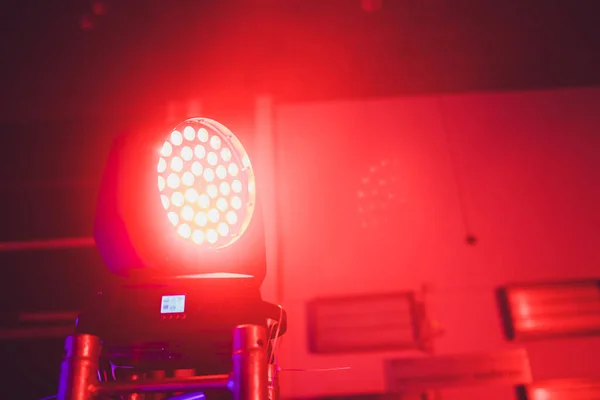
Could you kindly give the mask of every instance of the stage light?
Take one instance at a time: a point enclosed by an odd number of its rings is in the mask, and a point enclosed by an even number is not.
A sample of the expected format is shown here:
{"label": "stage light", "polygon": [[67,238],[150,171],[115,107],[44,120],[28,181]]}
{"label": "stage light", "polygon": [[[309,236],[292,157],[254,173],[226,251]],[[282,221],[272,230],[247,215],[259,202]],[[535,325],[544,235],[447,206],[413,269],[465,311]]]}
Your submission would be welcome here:
{"label": "stage light", "polygon": [[[173,200],[162,202],[167,217],[181,236],[204,248],[221,248],[232,244],[244,233],[253,215],[255,204],[255,177],[246,151],[232,132],[217,129],[210,132],[201,119],[192,119],[179,124],[172,132],[162,146],[161,156],[158,161],[158,188],[161,195]],[[223,222],[220,213],[226,211],[230,204],[236,216],[231,216]],[[203,171],[204,179],[194,179],[199,171]],[[168,217],[170,212],[179,214],[179,218]],[[227,168],[235,173],[229,175]],[[169,184],[164,186],[165,178]],[[242,160],[248,160],[244,165]],[[208,154],[205,147],[209,147]]]}
{"label": "stage light", "polygon": [[255,172],[245,145],[232,131],[218,122],[205,118],[191,118],[167,130],[140,128],[139,132],[126,134],[117,140],[109,158],[99,196],[95,226],[95,237],[101,254],[109,269],[119,274],[126,274],[133,270],[151,270],[167,276],[197,275],[201,273],[225,273],[255,276],[261,283],[265,273],[264,233],[257,195]]}
{"label": "stage light", "polygon": [[[254,171],[246,145],[251,148],[251,138],[243,137],[245,144],[224,125],[208,118],[192,118],[166,130],[141,127],[117,138],[109,156],[99,192],[94,231],[97,247],[106,265],[112,272],[129,276],[117,285],[97,292],[96,297],[79,316],[76,337],[102,343],[102,352],[96,355],[98,377],[87,369],[88,376],[107,390],[132,383],[118,382],[152,372],[150,378],[162,377],[184,371],[189,375],[220,375],[220,391],[212,393],[217,398],[231,398],[224,387],[230,372],[237,382],[233,393],[247,392],[253,400],[260,389],[264,400],[268,387],[266,368],[275,345],[264,346],[267,339],[252,340],[254,354],[261,355],[260,366],[253,354],[252,364],[262,369],[240,376],[237,360],[241,353],[236,350],[233,358],[221,350],[233,346],[232,331],[241,326],[253,326],[262,331],[270,324],[272,331],[268,337],[277,337],[285,332],[285,314],[282,308],[265,302],[261,299],[260,286],[266,272],[266,256],[263,224]],[[72,373],[74,363],[65,362],[59,399],[66,400],[75,389],[71,378],[81,376],[80,372]],[[159,388],[150,381],[147,385],[163,397],[182,388],[181,384]],[[113,369],[117,364],[130,373],[124,377],[115,377]],[[143,391],[144,381],[134,388],[125,387],[124,392]],[[190,386],[199,376],[190,376]],[[257,387],[248,392],[248,382]],[[107,382],[112,371],[115,382]],[[250,344],[248,335],[241,342]]]}

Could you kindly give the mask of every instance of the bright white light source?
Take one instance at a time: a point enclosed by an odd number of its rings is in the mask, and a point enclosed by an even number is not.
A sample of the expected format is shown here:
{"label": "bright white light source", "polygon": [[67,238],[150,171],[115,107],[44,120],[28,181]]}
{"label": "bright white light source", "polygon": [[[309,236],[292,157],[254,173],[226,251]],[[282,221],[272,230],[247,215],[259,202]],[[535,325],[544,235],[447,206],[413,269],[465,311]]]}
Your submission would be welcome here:
{"label": "bright white light source", "polygon": [[228,170],[229,174],[234,177],[237,176],[238,172],[239,172],[239,168],[238,168],[237,164],[233,163],[229,165]]}
{"label": "bright white light source", "polygon": [[229,226],[226,224],[228,223],[220,223],[218,226],[217,230],[220,235],[223,236],[223,237],[228,235],[229,233]]}
{"label": "bright white light source", "polygon": [[222,165],[218,165],[216,169],[216,174],[219,179],[225,179],[227,172],[226,168]]}
{"label": "bright white light source", "polygon": [[204,232],[201,230],[198,229],[193,231],[192,238],[193,242],[197,244],[202,244],[204,240]]}
{"label": "bright white light source", "polygon": [[173,131],[171,135],[171,143],[176,146],[178,146],[182,144],[183,138],[180,132],[178,131]]}
{"label": "bright white light source", "polygon": [[181,216],[183,219],[187,221],[191,221],[194,217],[194,211],[192,207],[188,205],[186,205],[182,210],[181,212]]}
{"label": "bright white light source", "polygon": [[234,209],[238,210],[241,208],[242,204],[241,200],[239,197],[235,196],[231,199],[231,204]]}
{"label": "bright white light source", "polygon": [[211,182],[214,180],[215,176],[214,171],[210,168],[206,168],[204,171],[203,175],[205,179],[207,182]]}
{"label": "bright white light source", "polygon": [[161,195],[161,202],[164,208],[167,209],[169,208],[170,204],[170,202],[167,196],[163,195]]}
{"label": "bright white light source", "polygon": [[168,219],[169,219],[172,225],[177,226],[178,222],[179,222],[179,218],[177,214],[173,212],[170,212],[166,215],[168,215]]}
{"label": "bright white light source", "polygon": [[182,148],[181,153],[181,158],[185,161],[189,161],[193,158],[194,154],[193,150],[188,146],[186,146]]}
{"label": "bright white light source", "polygon": [[177,230],[178,234],[185,238],[189,238],[191,233],[191,229],[189,225],[184,223],[180,225],[179,226]]}
{"label": "bright white light source", "polygon": [[249,168],[250,166],[250,161],[248,156],[246,155],[242,157],[242,166],[245,168]]}
{"label": "bright white light source", "polygon": [[196,161],[194,161],[191,166],[191,170],[192,172],[195,176],[199,176],[202,174],[203,170],[202,164],[200,162]]}
{"label": "bright white light source", "polygon": [[196,190],[197,189],[191,188],[186,191],[185,198],[189,203],[195,203],[198,199],[198,194]]}
{"label": "bright white light source", "polygon": [[230,191],[230,186],[228,182],[226,181],[222,181],[219,187],[219,189],[220,193],[226,196],[229,195]]}
{"label": "bright white light source", "polygon": [[212,136],[210,140],[210,144],[213,149],[218,150],[221,146],[221,139],[217,136]]}
{"label": "bright white light source", "polygon": [[204,158],[206,154],[206,150],[204,146],[202,145],[196,145],[194,149],[194,151],[196,158],[201,159],[203,159]]}
{"label": "bright white light source", "polygon": [[213,184],[209,184],[206,189],[206,191],[210,198],[216,198],[218,194],[218,190],[216,186]]}
{"label": "bright white light source", "polygon": [[183,206],[184,202],[184,197],[182,193],[180,192],[174,192],[172,196],[171,197],[171,203],[175,206],[179,207]]}
{"label": "bright white light source", "polygon": [[217,164],[218,160],[218,156],[213,152],[209,152],[207,156],[207,160],[210,165],[214,166]]}
{"label": "bright white light source", "polygon": [[230,149],[228,148],[223,148],[221,151],[221,157],[224,161],[228,162],[231,160],[232,154]]}
{"label": "bright white light source", "polygon": [[162,206],[165,210],[168,221],[173,225],[178,237],[200,248],[216,249],[229,245],[239,238],[247,228],[253,214],[255,200],[254,177],[249,158],[239,140],[226,128],[215,121],[199,118],[194,118],[183,122],[172,130],[163,144],[157,159],[158,186]]}
{"label": "bright white light source", "polygon": [[210,199],[208,195],[207,194],[203,194],[199,196],[198,203],[201,208],[208,208],[210,205]]}
{"label": "bright white light source", "polygon": [[231,183],[231,187],[234,193],[240,193],[242,190],[242,184],[239,180],[235,180]]}
{"label": "bright white light source", "polygon": [[207,130],[203,127],[198,130],[198,139],[202,142],[207,142],[208,140],[209,135]]}
{"label": "bright white light source", "polygon": [[236,215],[235,211],[230,211],[226,214],[226,218],[227,222],[231,225],[234,225],[237,221],[237,213]]}
{"label": "bright white light source", "polygon": [[158,166],[157,169],[158,173],[162,173],[166,171],[167,165],[165,159],[161,157],[159,160]]}
{"label": "bright white light source", "polygon": [[221,211],[225,211],[227,209],[228,205],[227,200],[224,198],[219,198],[216,203],[217,208]]}
{"label": "bright white light source", "polygon": [[182,170],[183,166],[183,160],[179,157],[173,157],[171,161],[171,169],[174,171],[178,172]]}
{"label": "bright white light source", "polygon": [[196,215],[195,220],[195,222],[198,226],[203,227],[204,227],[208,224],[208,220],[206,214],[202,212],[200,212]]}
{"label": "bright white light source", "polygon": [[215,223],[219,221],[219,215],[220,217],[218,210],[214,209],[209,210],[209,211],[207,216],[209,221]]}
{"label": "bright white light source", "polygon": [[193,141],[195,138],[196,133],[195,132],[194,128],[190,126],[186,126],[183,131],[184,136],[186,140],[191,141]]}
{"label": "bright white light source", "polygon": [[188,171],[187,171],[183,174],[182,179],[182,183],[187,186],[192,186],[194,183],[194,176],[192,172]]}
{"label": "bright white light source", "polygon": [[218,235],[215,229],[209,229],[207,232],[206,237],[208,242],[212,244],[214,244],[219,240]]}
{"label": "bright white light source", "polygon": [[172,152],[172,147],[171,143],[167,142],[166,141],[163,145],[163,146],[160,153],[163,157],[167,157],[171,156]]}
{"label": "bright white light source", "polygon": [[178,175],[174,174],[170,174],[167,179],[167,186],[172,189],[174,189],[178,188],[180,184],[180,180]]}

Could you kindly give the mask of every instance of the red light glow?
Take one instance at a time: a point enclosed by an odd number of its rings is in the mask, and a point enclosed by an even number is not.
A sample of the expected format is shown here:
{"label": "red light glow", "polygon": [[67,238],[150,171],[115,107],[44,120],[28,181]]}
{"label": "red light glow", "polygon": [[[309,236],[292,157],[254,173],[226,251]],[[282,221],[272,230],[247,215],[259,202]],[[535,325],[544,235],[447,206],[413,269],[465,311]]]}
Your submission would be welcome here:
{"label": "red light glow", "polygon": [[547,389],[541,388],[536,388],[533,392],[533,400],[550,400],[550,394]]}

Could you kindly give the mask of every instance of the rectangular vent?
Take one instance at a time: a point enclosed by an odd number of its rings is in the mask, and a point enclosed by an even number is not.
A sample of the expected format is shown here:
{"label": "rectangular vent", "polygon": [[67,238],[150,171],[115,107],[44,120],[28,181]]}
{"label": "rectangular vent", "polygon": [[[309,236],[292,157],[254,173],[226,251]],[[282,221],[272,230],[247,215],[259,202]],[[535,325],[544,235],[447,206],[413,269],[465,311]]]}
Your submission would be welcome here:
{"label": "rectangular vent", "polygon": [[518,400],[600,400],[600,380],[584,379],[562,379],[534,383],[529,385],[521,385],[517,387],[517,396]]}
{"label": "rectangular vent", "polygon": [[367,295],[337,298],[316,299],[310,302],[307,309],[309,350],[314,353],[341,353],[365,351],[376,351],[406,349],[413,349],[418,347],[418,333],[415,315],[416,311],[414,294],[410,292],[380,295]]}
{"label": "rectangular vent", "polygon": [[512,285],[498,289],[499,305],[506,335],[509,340],[520,340],[600,334],[600,281],[595,280],[587,281],[560,282],[540,284],[518,285]]}
{"label": "rectangular vent", "polygon": [[504,351],[482,354],[463,354],[415,358],[402,358],[386,360],[384,366],[387,392],[400,393],[426,390],[479,385],[497,385],[514,386],[520,384],[526,384],[531,382],[531,372],[527,352],[523,349],[513,349]]}

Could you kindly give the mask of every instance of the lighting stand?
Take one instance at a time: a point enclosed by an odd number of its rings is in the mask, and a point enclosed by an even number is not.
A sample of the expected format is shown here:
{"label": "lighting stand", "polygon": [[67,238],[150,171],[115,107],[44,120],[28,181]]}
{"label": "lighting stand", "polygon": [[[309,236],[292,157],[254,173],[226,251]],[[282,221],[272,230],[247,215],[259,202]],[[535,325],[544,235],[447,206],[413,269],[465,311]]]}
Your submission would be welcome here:
{"label": "lighting stand", "polygon": [[188,392],[174,396],[169,399],[196,399],[205,398],[201,393],[189,394],[191,392],[219,388],[228,388],[232,391],[234,400],[278,400],[277,369],[274,364],[269,364],[267,328],[259,325],[238,325],[233,331],[232,372],[228,374],[197,376],[182,378],[174,378],[104,382],[99,382],[98,375],[101,352],[101,339],[97,336],[86,334],[77,334],[67,337],[65,345],[65,354],[61,367],[58,396],[57,400],[86,400],[111,395],[123,395],[174,392]]}
{"label": "lighting stand", "polygon": [[276,357],[278,340],[287,331],[287,316],[282,307],[262,301],[259,284],[252,279],[242,278],[196,278],[131,276],[102,291],[98,292],[78,317],[75,334],[67,338],[61,373],[58,400],[85,400],[93,398],[128,400],[250,400],[277,400],[278,394]]}

